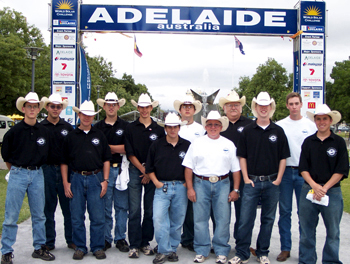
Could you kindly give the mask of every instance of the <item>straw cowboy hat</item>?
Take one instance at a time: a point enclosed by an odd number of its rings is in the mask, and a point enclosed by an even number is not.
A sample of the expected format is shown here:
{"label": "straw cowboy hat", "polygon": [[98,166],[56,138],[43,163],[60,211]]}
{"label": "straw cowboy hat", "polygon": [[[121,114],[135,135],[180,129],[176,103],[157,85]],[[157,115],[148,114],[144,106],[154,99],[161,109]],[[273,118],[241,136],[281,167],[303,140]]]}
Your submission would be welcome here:
{"label": "straw cowboy hat", "polygon": [[251,104],[251,109],[255,117],[259,117],[257,115],[256,108],[256,104],[264,106],[271,105],[272,110],[270,112],[269,117],[270,119],[273,115],[276,109],[276,105],[274,99],[269,97],[271,96],[266,92],[260,92],[257,97],[254,97]]}
{"label": "straw cowboy hat", "polygon": [[219,100],[219,105],[223,108],[226,103],[237,102],[239,102],[243,108],[244,104],[245,106],[246,101],[246,97],[244,96],[243,95],[240,99],[238,93],[236,91],[232,91],[225,97],[221,97]]}
{"label": "straw cowboy hat", "polygon": [[201,119],[202,126],[203,126],[205,130],[205,128],[207,120],[216,120],[220,122],[221,122],[222,126],[221,132],[225,131],[228,127],[229,125],[229,121],[227,117],[225,116],[221,116],[219,112],[215,110],[211,110],[213,111],[210,111],[207,117],[208,118],[206,118],[202,116]]}
{"label": "straw cowboy hat", "polygon": [[68,105],[68,100],[66,99],[62,100],[62,97],[58,94],[54,93],[50,95],[49,98],[45,97],[42,97],[41,101],[45,102],[44,103],[43,107],[45,108],[49,103],[56,104],[62,104],[63,109],[65,109]]}
{"label": "straw cowboy hat", "polygon": [[117,95],[113,92],[108,92],[105,97],[105,99],[100,98],[98,99],[97,100],[97,104],[102,107],[103,107],[105,103],[109,104],[118,103],[120,107],[124,106],[125,102],[125,99],[123,98],[119,100],[118,99]]}
{"label": "straw cowboy hat", "polygon": [[151,99],[149,95],[145,93],[142,93],[139,97],[137,104],[132,98],[131,102],[135,107],[139,107],[138,106],[142,107],[146,107],[150,105],[154,108],[158,106],[159,102],[157,101],[155,101],[151,102]]}
{"label": "straw cowboy hat", "polygon": [[95,112],[94,105],[92,101],[88,101],[86,100],[81,104],[80,108],[74,106],[73,108],[74,112],[78,113],[82,113],[88,116],[93,116],[100,112],[102,109],[98,110],[100,111]]}
{"label": "straw cowboy hat", "polygon": [[33,92],[29,92],[25,97],[19,97],[16,102],[16,107],[19,111],[23,113],[22,109],[23,105],[27,102],[32,103],[39,103],[39,109],[41,110],[43,108],[44,104],[44,102],[39,100],[37,93]]}
{"label": "straw cowboy hat", "polygon": [[192,96],[188,95],[186,95],[183,101],[177,100],[175,100],[173,104],[174,108],[177,112],[180,112],[180,109],[181,105],[186,104],[190,105],[190,104],[194,105],[195,109],[195,111],[194,115],[198,113],[199,113],[202,108],[202,103],[198,100],[194,100],[194,98]]}
{"label": "straw cowboy hat", "polygon": [[181,121],[181,120],[177,114],[172,112],[171,112],[166,116],[165,120],[164,125],[169,126],[176,126],[180,125],[181,126],[186,125],[188,121]]}
{"label": "straw cowboy hat", "polygon": [[334,110],[333,111],[325,104],[319,104],[315,110],[315,113],[309,112],[311,111],[306,111],[306,114],[309,119],[314,122],[314,117],[317,115],[328,115],[332,118],[332,122],[331,125],[338,123],[341,119],[341,115],[338,111]]}

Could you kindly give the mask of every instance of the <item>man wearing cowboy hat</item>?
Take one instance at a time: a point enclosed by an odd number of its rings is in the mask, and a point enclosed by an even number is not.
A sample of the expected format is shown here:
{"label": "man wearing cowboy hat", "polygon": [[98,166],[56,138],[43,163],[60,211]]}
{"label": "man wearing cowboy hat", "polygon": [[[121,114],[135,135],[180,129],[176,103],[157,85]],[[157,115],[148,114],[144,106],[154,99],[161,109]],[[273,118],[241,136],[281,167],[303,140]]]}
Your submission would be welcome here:
{"label": "man wearing cowboy hat", "polygon": [[[105,201],[106,205],[105,210],[105,216],[106,220],[105,229],[105,245],[104,249],[105,251],[110,248],[113,241],[118,249],[123,252],[128,252],[129,250],[128,244],[125,239],[126,237],[126,228],[128,216],[128,191],[126,190],[121,191],[115,187],[118,176],[120,172],[122,160],[122,154],[125,154],[125,149],[124,145],[125,137],[124,131],[128,123],[118,117],[117,112],[125,103],[125,99],[118,99],[117,95],[113,92],[106,93],[105,99],[99,98],[96,102],[106,111],[106,118],[95,124],[95,127],[101,130],[107,138],[111,151],[112,157],[109,175],[109,181]],[[115,216],[114,239],[111,233],[113,228],[112,205],[114,205]]]}
{"label": "man wearing cowboy hat", "polygon": [[257,246],[256,253],[258,258],[258,262],[262,264],[270,264],[268,257],[271,236],[279,195],[279,185],[282,179],[286,164],[286,160],[290,155],[287,139],[282,128],[276,125],[270,120],[276,108],[274,99],[271,99],[267,92],[260,92],[256,98],[253,98],[251,108],[254,115],[257,118],[255,122],[245,127],[239,141],[237,151],[237,156],[239,156],[241,169],[245,183],[244,188],[244,195],[242,201],[243,206],[241,210],[240,222],[237,235],[236,244],[236,256],[229,261],[230,264],[248,263],[250,255],[250,248],[251,241],[259,198],[261,197],[261,224],[257,242]]}
{"label": "man wearing cowboy hat", "polygon": [[[111,151],[106,138],[102,131],[92,126],[93,119],[96,114],[92,101],[86,101],[79,107],[73,107],[73,110],[78,114],[80,121],[80,125],[65,138],[63,152],[64,150],[64,157],[61,163],[61,170],[65,194],[71,200],[70,204],[73,230],[73,242],[76,246],[72,259],[81,260],[88,253],[86,245],[85,212],[87,208],[89,214],[90,224],[90,250],[97,259],[102,259],[106,258],[104,247],[105,209],[104,195],[106,194],[109,178]],[[70,183],[68,181],[68,166],[71,168]]]}
{"label": "man wearing cowboy hat", "polygon": [[[140,116],[137,120],[128,125],[125,132],[125,148],[127,156],[130,161],[129,168],[129,176],[130,180],[128,185],[129,197],[129,211],[128,236],[130,245],[129,258],[139,258],[139,249],[146,255],[153,255],[154,253],[149,243],[153,238],[154,232],[152,216],[153,214],[153,199],[155,190],[155,186],[150,179],[149,175],[145,172],[145,165],[149,148],[153,142],[160,138],[165,136],[164,129],[151,119],[150,115],[153,108],[159,105],[157,100],[152,102],[148,94],[144,93],[139,96],[138,102],[131,100],[132,104],[136,107],[139,112]],[[143,218],[141,216],[142,191],[144,188],[143,203]]]}
{"label": "man wearing cowboy hat", "polygon": [[47,161],[43,168],[45,183],[45,211],[46,220],[45,224],[46,230],[46,246],[48,250],[53,250],[55,247],[56,232],[55,231],[55,213],[58,200],[59,200],[60,205],[64,219],[64,234],[68,247],[74,249],[75,245],[72,241],[72,230],[71,217],[69,205],[69,198],[65,197],[60,168],[60,160],[62,159],[63,151],[63,143],[65,138],[73,128],[70,124],[60,117],[61,111],[68,106],[68,100],[62,100],[61,95],[53,93],[49,98],[45,97],[41,99],[44,103],[44,107],[48,113],[47,117],[41,122],[51,133],[50,150]]}
{"label": "man wearing cowboy hat", "polygon": [[228,243],[230,235],[229,229],[231,212],[230,202],[235,201],[238,197],[234,192],[230,192],[229,172],[233,172],[234,181],[239,183],[240,179],[240,169],[238,159],[236,155],[236,148],[232,142],[224,137],[220,136],[220,133],[226,130],[229,124],[228,117],[221,117],[218,111],[211,111],[206,118],[202,117],[202,125],[208,134],[199,138],[193,142],[190,146],[182,164],[185,166],[185,174],[188,198],[193,202],[194,220],[194,249],[197,254],[193,262],[201,263],[207,259],[211,249],[211,244],[209,230],[209,220],[212,207],[216,225],[212,242],[216,256],[216,263],[226,263],[231,247]]}
{"label": "man wearing cowboy hat", "polygon": [[44,212],[45,200],[45,192],[43,171],[41,166],[46,162],[49,151],[50,134],[47,128],[37,122],[36,118],[43,106],[43,101],[39,101],[37,93],[30,92],[24,97],[19,97],[16,102],[17,109],[24,114],[24,119],[8,131],[4,137],[1,152],[2,157],[10,171],[10,175],[7,188],[7,192],[5,206],[5,216],[1,241],[2,245],[1,251],[2,255],[1,263],[8,264],[12,263],[13,251],[12,247],[16,240],[18,218],[25,194],[27,192],[32,221],[32,227],[34,251],[32,257],[48,261],[56,259],[45,247],[46,238],[45,233],[45,216]]}
{"label": "man wearing cowboy hat", "polygon": [[347,148],[344,139],[339,136],[334,134],[330,129],[330,125],[337,124],[341,119],[341,115],[338,111],[332,110],[325,104],[321,104],[315,109],[315,113],[308,111],[306,113],[309,119],[314,121],[318,129],[316,133],[306,138],[302,146],[299,167],[299,171],[305,181],[301,191],[299,206],[299,216],[301,233],[299,247],[299,263],[304,264],[314,264],[317,260],[317,256],[315,247],[316,243],[316,228],[318,224],[318,216],[321,213],[326,230],[326,238],[322,256],[322,263],[342,263],[339,259],[340,227],[340,223],[343,211],[343,199],[340,185],[340,181],[348,177],[349,169],[349,161]]}
{"label": "man wearing cowboy hat", "polygon": [[164,263],[167,259],[171,262],[178,261],[178,257],[176,253],[181,237],[181,229],[185,218],[188,198],[187,197],[187,190],[185,186],[184,168],[182,162],[188,149],[190,142],[178,136],[180,127],[188,122],[186,121],[181,122],[180,118],[174,113],[169,113],[165,119],[164,128],[167,136],[160,139],[152,144],[148,153],[146,165],[146,171],[149,175],[156,188],[153,204],[153,220],[155,232],[155,236],[158,246],[158,253],[153,261],[154,264]]}
{"label": "man wearing cowboy hat", "polygon": [[[202,103],[198,100],[194,100],[192,96],[186,95],[183,100],[174,100],[174,109],[181,114],[181,121],[187,121],[187,125],[181,126],[179,133],[179,136],[193,143],[195,139],[204,135],[205,131],[202,125],[194,121],[194,115],[198,114],[202,108]],[[190,251],[194,251],[193,244],[194,233],[193,210],[193,206],[191,201],[188,201],[188,203],[185,220],[183,226],[183,233],[181,237],[181,241],[182,247],[189,249]]]}

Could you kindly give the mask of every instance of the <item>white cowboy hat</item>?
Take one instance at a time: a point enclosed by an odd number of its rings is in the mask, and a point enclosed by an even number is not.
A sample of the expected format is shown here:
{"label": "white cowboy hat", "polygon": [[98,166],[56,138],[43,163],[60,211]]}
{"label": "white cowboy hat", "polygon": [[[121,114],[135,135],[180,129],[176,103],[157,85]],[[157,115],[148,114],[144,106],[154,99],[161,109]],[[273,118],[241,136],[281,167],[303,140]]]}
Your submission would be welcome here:
{"label": "white cowboy hat", "polygon": [[334,110],[333,111],[325,104],[321,104],[317,106],[315,110],[315,113],[309,112],[311,111],[306,111],[306,114],[309,119],[314,122],[314,119],[315,115],[329,115],[332,119],[332,123],[331,125],[338,123],[341,119],[341,115],[338,111]]}
{"label": "white cowboy hat", "polygon": [[155,101],[151,102],[151,99],[149,95],[145,93],[142,93],[139,97],[137,104],[132,98],[131,102],[135,107],[139,107],[138,106],[142,107],[146,107],[150,105],[154,108],[158,106],[159,102],[157,101]]}
{"label": "white cowboy hat", "polygon": [[179,126],[186,125],[188,121],[181,121],[181,120],[177,114],[172,112],[171,112],[166,116],[165,120],[164,125],[169,126],[176,126],[181,125]]}
{"label": "white cowboy hat", "polygon": [[92,101],[89,101],[85,100],[81,105],[79,110],[79,108],[74,106],[73,108],[74,112],[79,113],[81,112],[82,113],[88,116],[93,116],[100,112],[102,109],[98,110],[100,111],[95,112],[94,105]]}
{"label": "white cowboy hat", "polygon": [[222,126],[221,132],[225,131],[228,127],[229,125],[229,121],[227,117],[225,116],[221,116],[219,112],[215,110],[211,110],[213,111],[210,111],[207,117],[208,118],[206,118],[202,116],[201,119],[202,126],[203,126],[205,130],[205,128],[207,120],[216,120],[221,122]]}
{"label": "white cowboy hat", "polygon": [[271,105],[271,109],[269,116],[270,119],[272,117],[276,109],[276,105],[274,99],[269,97],[271,96],[266,92],[260,92],[256,98],[254,97],[251,104],[251,109],[253,113],[254,116],[257,117],[256,104],[264,106]]}
{"label": "white cowboy hat", "polygon": [[118,99],[117,95],[113,92],[108,92],[105,97],[105,99],[100,98],[98,99],[97,100],[97,104],[102,107],[103,107],[105,103],[109,104],[118,103],[121,108],[125,103],[125,99],[124,98],[119,100]]}
{"label": "white cowboy hat", "polygon": [[23,105],[27,102],[32,103],[39,103],[39,109],[41,110],[43,108],[44,102],[39,100],[37,93],[33,92],[29,92],[25,97],[19,97],[16,102],[16,107],[19,111],[23,113],[22,109]]}
{"label": "white cowboy hat", "polygon": [[194,100],[194,98],[192,96],[188,95],[187,94],[183,100],[184,101],[176,100],[174,101],[173,106],[174,104],[174,109],[178,112],[180,112],[180,109],[181,105],[186,104],[191,104],[195,107],[195,111],[194,115],[198,113],[199,113],[202,108],[202,103],[198,100]]}
{"label": "white cowboy hat", "polygon": [[219,100],[219,105],[223,108],[226,103],[235,102],[239,102],[243,108],[244,104],[245,106],[246,101],[246,97],[244,96],[243,95],[240,99],[238,93],[236,91],[232,91],[225,97],[221,97]]}
{"label": "white cowboy hat", "polygon": [[42,97],[41,101],[45,102],[44,103],[43,107],[45,108],[49,103],[56,104],[62,104],[63,109],[65,109],[68,105],[68,100],[66,99],[62,100],[62,97],[58,94],[54,93],[50,95],[49,98],[45,97]]}

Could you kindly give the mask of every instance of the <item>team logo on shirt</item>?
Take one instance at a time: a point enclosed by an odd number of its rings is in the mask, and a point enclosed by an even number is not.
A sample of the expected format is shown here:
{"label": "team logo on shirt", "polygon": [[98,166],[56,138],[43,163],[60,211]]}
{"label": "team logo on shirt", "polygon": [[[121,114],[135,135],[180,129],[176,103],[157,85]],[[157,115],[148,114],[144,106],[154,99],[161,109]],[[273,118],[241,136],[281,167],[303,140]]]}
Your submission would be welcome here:
{"label": "team logo on shirt", "polygon": [[68,130],[64,129],[61,130],[61,135],[63,136],[67,136],[68,134]]}
{"label": "team logo on shirt", "polygon": [[200,136],[199,132],[195,132],[195,136]]}
{"label": "team logo on shirt", "polygon": [[179,155],[180,159],[184,159],[186,153],[184,151],[180,151]]}
{"label": "team logo on shirt", "polygon": [[115,132],[117,136],[122,136],[124,131],[125,130],[119,129]]}
{"label": "team logo on shirt", "polygon": [[242,126],[238,128],[237,129],[237,130],[240,134],[244,129],[244,127]]}
{"label": "team logo on shirt", "polygon": [[269,141],[273,143],[277,142],[277,136],[274,134],[273,134],[269,136]]}
{"label": "team logo on shirt", "polygon": [[91,141],[93,145],[98,146],[100,144],[100,140],[97,138],[93,138]]}
{"label": "team logo on shirt", "polygon": [[230,150],[228,148],[224,148],[223,150],[224,152],[228,152]]}
{"label": "team logo on shirt", "polygon": [[308,135],[308,132],[305,128],[303,131],[302,129],[302,134],[307,135]]}
{"label": "team logo on shirt", "polygon": [[40,146],[44,146],[46,143],[46,139],[42,137],[39,137],[36,142],[38,142],[36,143]]}
{"label": "team logo on shirt", "polygon": [[149,137],[152,141],[154,141],[158,139],[158,138],[157,134],[152,133]]}
{"label": "team logo on shirt", "polygon": [[327,154],[329,157],[335,157],[337,154],[337,150],[335,148],[331,147],[329,149],[328,147]]}

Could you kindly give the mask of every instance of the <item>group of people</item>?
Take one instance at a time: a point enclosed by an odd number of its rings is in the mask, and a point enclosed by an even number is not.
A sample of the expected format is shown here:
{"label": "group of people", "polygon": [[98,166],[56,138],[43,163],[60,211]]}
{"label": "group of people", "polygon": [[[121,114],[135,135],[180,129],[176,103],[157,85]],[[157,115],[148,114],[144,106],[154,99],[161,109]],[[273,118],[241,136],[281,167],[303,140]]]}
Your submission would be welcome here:
{"label": "group of people", "polygon": [[[292,246],[291,239],[291,216],[294,191],[296,196],[300,226],[299,263],[304,264],[316,263],[316,230],[319,214],[323,217],[327,233],[322,259],[322,263],[339,263],[339,229],[343,208],[340,181],[348,177],[349,167],[348,154],[345,141],[330,130],[330,126],[339,122],[341,118],[340,112],[330,110],[327,105],[319,105],[313,113],[307,111],[308,119],[301,115],[302,99],[299,93],[289,93],[285,101],[290,115],[274,124],[271,120],[276,108],[275,102],[267,92],[261,92],[252,100],[251,107],[255,121],[240,115],[247,99],[233,91],[229,95],[220,98],[219,103],[226,115],[222,117],[218,111],[212,111],[205,117],[201,117],[201,124],[194,122],[194,115],[200,112],[202,104],[191,96],[174,101],[174,108],[180,114],[168,113],[162,126],[151,118],[151,111],[159,104],[146,94],[141,94],[137,102],[132,100],[140,115],[137,120],[129,124],[118,117],[118,111],[125,103],[125,99],[119,99],[114,92],[107,93],[104,99],[100,98],[96,102],[106,111],[106,118],[92,125],[96,113],[93,102],[86,101],[73,109],[81,121],[75,129],[60,117],[61,111],[67,107],[68,101],[57,94],[39,99],[36,93],[31,92],[17,99],[16,108],[24,114],[24,120],[13,127],[4,137],[1,154],[10,172],[7,191],[1,253],[1,264],[12,264],[13,246],[16,240],[18,215],[26,192],[27,192],[32,221],[34,251],[32,257],[48,261],[56,259],[50,251],[55,249],[55,213],[58,200],[64,217],[64,234],[68,248],[74,249],[73,259],[80,260],[89,252],[86,244],[85,214],[87,209],[90,221],[90,249],[97,260],[106,258],[106,251],[114,245],[122,252],[128,252],[129,258],[139,258],[140,251],[147,255],[154,255],[153,264],[180,261],[176,251],[180,243],[183,247],[196,252],[194,263],[202,263],[209,257],[210,251],[216,254],[216,263],[240,264],[248,262],[251,254],[255,255],[260,264],[269,264],[269,247],[277,207],[279,203],[279,227],[281,250],[276,260],[282,262],[289,258]],[[234,225],[235,256],[228,260],[231,247],[229,243],[230,235],[231,202],[234,202],[236,221]],[[254,224],[259,203],[261,203],[261,223],[255,249],[251,247]],[[42,108],[47,110],[47,117],[39,124],[36,117]],[[210,217],[213,223],[213,235],[212,240],[209,231]],[[156,249],[149,246],[154,236],[157,243]],[[129,243],[125,241],[127,231]]]}

